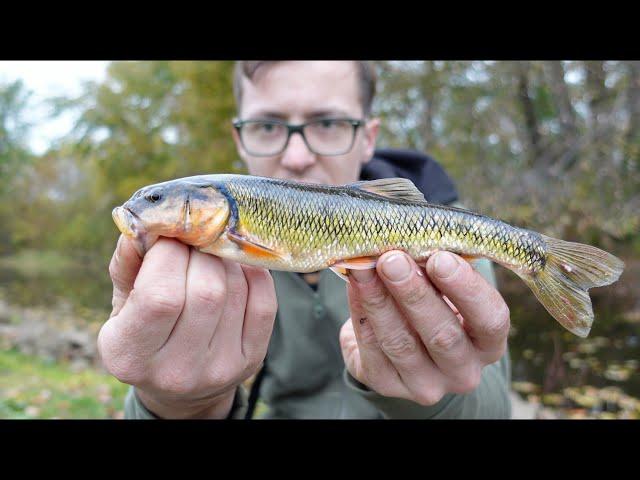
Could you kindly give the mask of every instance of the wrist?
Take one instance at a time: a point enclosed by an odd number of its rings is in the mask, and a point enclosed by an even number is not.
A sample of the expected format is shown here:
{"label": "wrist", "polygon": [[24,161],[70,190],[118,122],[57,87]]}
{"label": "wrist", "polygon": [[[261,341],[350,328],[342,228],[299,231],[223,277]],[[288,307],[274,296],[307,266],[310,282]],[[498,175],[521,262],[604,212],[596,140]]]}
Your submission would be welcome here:
{"label": "wrist", "polygon": [[185,400],[178,401],[161,399],[151,395],[143,390],[136,388],[135,392],[139,400],[147,410],[157,417],[164,419],[226,419],[232,409],[237,387],[224,393],[212,398],[197,401]]}

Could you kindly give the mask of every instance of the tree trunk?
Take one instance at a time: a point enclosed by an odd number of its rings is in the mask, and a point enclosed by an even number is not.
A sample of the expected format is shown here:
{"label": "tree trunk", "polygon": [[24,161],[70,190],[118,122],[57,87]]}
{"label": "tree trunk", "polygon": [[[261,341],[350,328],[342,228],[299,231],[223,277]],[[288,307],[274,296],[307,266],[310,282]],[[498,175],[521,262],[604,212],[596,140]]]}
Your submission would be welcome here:
{"label": "tree trunk", "polygon": [[634,171],[640,167],[640,61],[627,61],[629,76],[629,84],[627,92],[627,103],[629,111],[629,122],[628,129],[625,136],[626,144],[626,167]]}
{"label": "tree trunk", "polygon": [[604,119],[600,114],[604,113],[607,99],[607,91],[605,83],[606,75],[603,61],[585,61],[586,78],[586,83],[589,106],[590,127],[596,129],[603,123]]}
{"label": "tree trunk", "polygon": [[578,161],[581,144],[578,134],[577,116],[571,100],[569,89],[565,80],[565,70],[561,61],[550,61],[546,62],[546,70],[555,105],[557,109],[560,126],[560,138],[558,142],[554,142],[556,152],[553,156],[553,166],[554,174],[558,175],[572,167]]}
{"label": "tree trunk", "polygon": [[550,61],[546,63],[550,81],[550,85],[558,111],[560,122],[561,134],[566,138],[572,138],[576,136],[577,130],[576,114],[571,101],[568,88],[564,78],[566,73],[561,61]]}
{"label": "tree trunk", "polygon": [[525,124],[529,147],[529,154],[531,165],[537,167],[541,167],[540,162],[543,156],[541,141],[541,137],[534,105],[529,93],[530,87],[529,77],[530,65],[529,61],[522,61],[517,63],[517,81],[518,97],[525,120]]}
{"label": "tree trunk", "polygon": [[433,149],[434,136],[433,133],[433,118],[435,107],[435,100],[438,86],[437,71],[435,70],[434,61],[425,61],[424,70],[420,84],[421,95],[424,102],[424,106],[422,120],[422,134],[425,144],[428,149]]}

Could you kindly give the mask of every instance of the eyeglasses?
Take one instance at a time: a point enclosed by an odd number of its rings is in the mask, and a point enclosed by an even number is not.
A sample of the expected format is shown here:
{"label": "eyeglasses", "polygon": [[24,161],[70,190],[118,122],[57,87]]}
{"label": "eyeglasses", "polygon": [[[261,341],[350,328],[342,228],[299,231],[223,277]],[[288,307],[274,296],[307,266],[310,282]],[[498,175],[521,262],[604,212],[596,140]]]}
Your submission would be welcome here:
{"label": "eyeglasses", "polygon": [[300,133],[308,149],[315,154],[325,156],[334,156],[348,153],[352,149],[355,139],[357,129],[365,124],[365,120],[346,118],[323,118],[302,124],[294,125],[275,120],[234,120],[233,125],[238,132],[243,147],[252,156],[274,156],[280,154],[287,148],[292,133]]}

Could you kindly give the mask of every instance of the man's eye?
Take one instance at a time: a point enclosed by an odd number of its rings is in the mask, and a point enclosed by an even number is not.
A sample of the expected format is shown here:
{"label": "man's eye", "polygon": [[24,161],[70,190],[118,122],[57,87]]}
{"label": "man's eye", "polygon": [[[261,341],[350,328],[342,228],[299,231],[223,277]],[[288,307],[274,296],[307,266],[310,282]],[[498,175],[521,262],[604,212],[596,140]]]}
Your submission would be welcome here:
{"label": "man's eye", "polygon": [[275,128],[275,125],[271,123],[266,123],[261,125],[261,130],[262,130],[267,133],[268,133],[272,132]]}
{"label": "man's eye", "polygon": [[330,128],[334,126],[336,122],[334,120],[326,119],[324,120],[322,120],[318,123],[324,128]]}

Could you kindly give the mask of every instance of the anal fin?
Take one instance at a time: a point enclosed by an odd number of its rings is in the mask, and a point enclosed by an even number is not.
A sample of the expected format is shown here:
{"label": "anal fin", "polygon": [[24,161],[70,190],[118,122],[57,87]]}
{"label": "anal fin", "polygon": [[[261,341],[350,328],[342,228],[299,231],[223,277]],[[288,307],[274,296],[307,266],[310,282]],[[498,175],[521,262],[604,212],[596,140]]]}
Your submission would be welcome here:
{"label": "anal fin", "polygon": [[348,269],[340,267],[337,267],[333,266],[335,267],[330,267],[330,271],[331,270],[337,275],[349,284]]}
{"label": "anal fin", "polygon": [[348,269],[358,270],[362,270],[366,269],[375,268],[379,256],[364,256],[362,257],[357,257],[341,260],[333,264],[332,267],[340,267]]}

